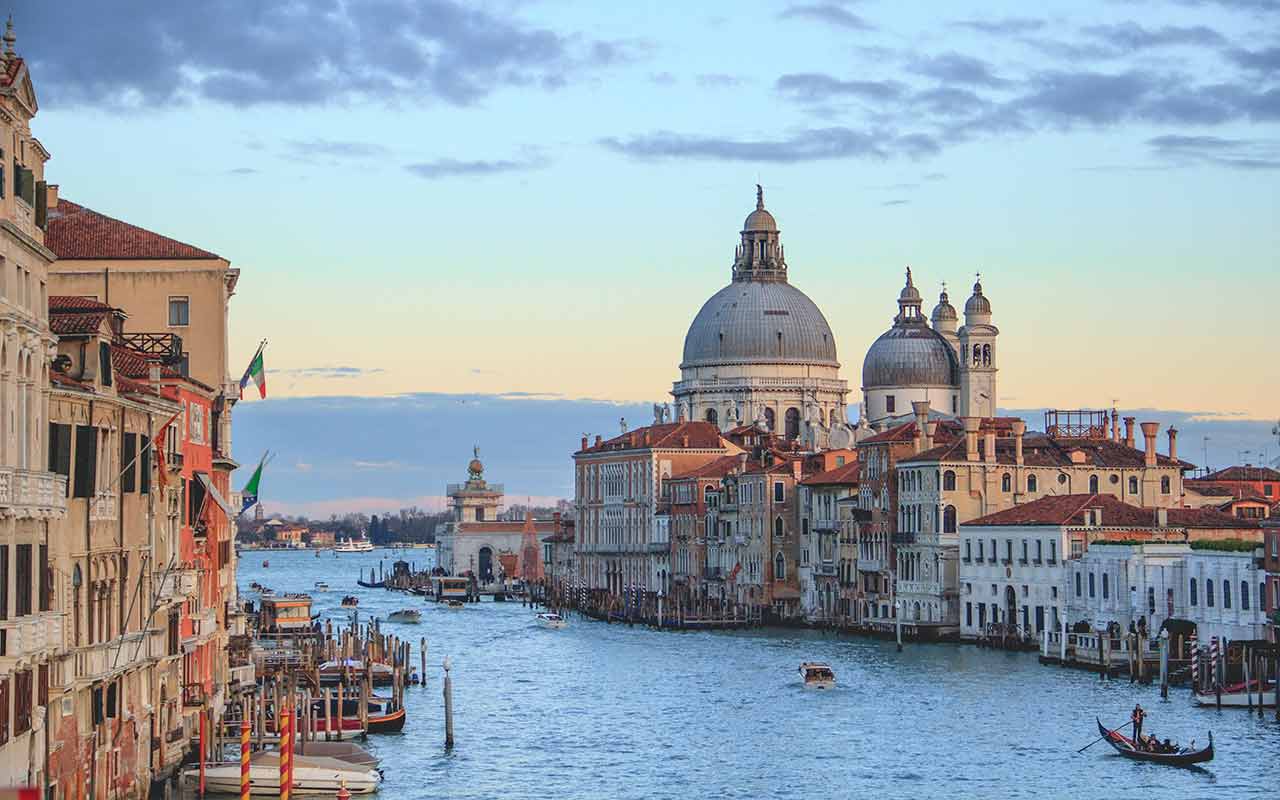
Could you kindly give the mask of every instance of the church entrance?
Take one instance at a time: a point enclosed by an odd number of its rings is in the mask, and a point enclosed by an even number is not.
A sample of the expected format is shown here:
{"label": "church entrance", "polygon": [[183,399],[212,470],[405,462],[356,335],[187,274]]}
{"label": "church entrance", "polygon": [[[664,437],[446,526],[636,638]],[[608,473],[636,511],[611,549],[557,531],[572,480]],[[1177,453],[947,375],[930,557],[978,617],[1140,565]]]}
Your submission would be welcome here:
{"label": "church entrance", "polygon": [[480,580],[485,583],[493,581],[493,553],[491,547],[485,546],[480,549],[478,555],[479,559],[478,572]]}

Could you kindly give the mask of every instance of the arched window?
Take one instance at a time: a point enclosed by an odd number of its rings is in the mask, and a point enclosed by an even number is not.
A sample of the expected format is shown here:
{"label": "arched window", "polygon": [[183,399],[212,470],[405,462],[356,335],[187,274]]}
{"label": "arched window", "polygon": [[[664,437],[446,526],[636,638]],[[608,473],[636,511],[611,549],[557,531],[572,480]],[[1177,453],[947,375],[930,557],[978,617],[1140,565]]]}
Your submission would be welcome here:
{"label": "arched window", "polygon": [[708,408],[705,414],[705,418],[707,422],[714,424],[718,424],[718,416],[717,411],[713,408]]}
{"label": "arched window", "polygon": [[1189,606],[1198,606],[1197,585],[1197,580],[1191,577],[1189,587]]}
{"label": "arched window", "polygon": [[1171,494],[1171,481],[1169,476],[1162,476],[1160,483],[1162,494]]}
{"label": "arched window", "polygon": [[1139,492],[1139,487],[1138,478],[1132,475],[1128,480],[1128,490],[1130,495],[1137,495]]}
{"label": "arched window", "polygon": [[1247,581],[1242,581],[1240,587],[1241,609],[1246,611],[1250,609],[1249,587]]}
{"label": "arched window", "polygon": [[774,534],[775,538],[782,538],[784,533],[783,526],[783,521],[780,516],[775,518],[774,525]]}
{"label": "arched window", "polygon": [[973,347],[973,366],[979,366],[981,359],[981,346],[976,344]]}
{"label": "arched window", "polygon": [[1109,575],[1104,572],[1102,576],[1102,595],[1103,599],[1109,599]]}
{"label": "arched window", "polygon": [[1206,579],[1205,584],[1205,590],[1206,606],[1211,608],[1215,606],[1214,588],[1213,579]]}
{"label": "arched window", "polygon": [[799,437],[800,431],[800,414],[799,410],[794,408],[788,408],[785,414],[785,435],[788,440],[793,440]]}
{"label": "arched window", "polygon": [[956,487],[956,476],[953,470],[948,470],[943,473],[943,491],[954,491]]}
{"label": "arched window", "polygon": [[1155,614],[1155,608],[1156,600],[1154,587],[1149,587],[1147,592],[1148,610],[1148,614],[1153,615]]}
{"label": "arched window", "polygon": [[948,533],[954,533],[957,531],[956,510],[954,506],[949,505],[944,508],[943,517],[943,532]]}
{"label": "arched window", "polygon": [[1091,475],[1089,479],[1089,490],[1090,494],[1097,494],[1099,491],[1099,481],[1097,475]]}
{"label": "arched window", "polygon": [[766,429],[770,431],[774,431],[776,427],[776,419],[774,410],[771,408],[764,408],[764,414]]}
{"label": "arched window", "polygon": [[1082,595],[1082,574],[1079,572],[1075,572],[1075,593],[1078,598]]}
{"label": "arched window", "polygon": [[982,358],[984,366],[989,366],[991,363],[991,349],[989,344],[984,344],[982,347]]}
{"label": "arched window", "polygon": [[1001,480],[1001,491],[1007,493],[1012,491],[1012,479],[1010,473],[1003,473]]}
{"label": "arched window", "polygon": [[1222,585],[1222,594],[1223,602],[1222,604],[1224,609],[1231,609],[1231,586],[1229,580],[1223,580]]}
{"label": "arched window", "polygon": [[1038,483],[1036,475],[1029,475],[1027,478],[1027,492],[1032,493],[1038,491]]}
{"label": "arched window", "polygon": [[1088,577],[1089,591],[1089,597],[1091,598],[1095,597],[1095,575],[1091,572]]}
{"label": "arched window", "polygon": [[775,557],[775,572],[774,577],[775,581],[782,581],[786,579],[786,562],[782,553],[778,552]]}
{"label": "arched window", "polygon": [[704,488],[704,503],[706,507],[711,508],[716,507],[718,504],[717,494],[713,486],[709,485]]}

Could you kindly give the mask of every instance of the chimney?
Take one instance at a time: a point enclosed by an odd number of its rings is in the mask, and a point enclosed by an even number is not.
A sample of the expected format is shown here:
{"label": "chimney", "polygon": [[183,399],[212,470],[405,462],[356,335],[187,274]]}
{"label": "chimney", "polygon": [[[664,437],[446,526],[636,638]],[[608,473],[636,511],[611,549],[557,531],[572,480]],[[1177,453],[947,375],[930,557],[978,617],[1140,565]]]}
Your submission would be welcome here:
{"label": "chimney", "polygon": [[1024,455],[1023,451],[1024,437],[1026,430],[1026,423],[1020,420],[1016,420],[1011,425],[1015,441],[1015,464],[1021,467],[1024,463]]}
{"label": "chimney", "polygon": [[[650,428],[643,428],[643,444],[646,446],[650,445],[651,441],[650,432]],[[685,446],[687,447],[687,443]]]}
{"label": "chimney", "polygon": [[976,417],[963,417],[962,421],[964,429],[966,445],[966,460],[972,462],[978,461],[977,435],[980,423],[980,419]]}
{"label": "chimney", "polygon": [[624,416],[619,420],[620,424],[621,433],[625,435],[628,431],[627,424]]}
{"label": "chimney", "polygon": [[926,432],[924,446],[925,450],[930,449],[934,446],[938,424],[938,421],[930,421],[926,423]]}
{"label": "chimney", "polygon": [[585,451],[588,447],[588,436],[584,434],[581,438],[581,450]]}
{"label": "chimney", "polygon": [[792,466],[793,476],[796,481],[800,480],[802,475],[803,463],[801,460],[797,459],[792,461]]}
{"label": "chimney", "polygon": [[1154,422],[1142,422],[1141,427],[1144,436],[1145,450],[1145,465],[1148,467],[1153,467],[1157,464],[1156,449],[1156,439],[1158,432],[1158,423]]}
{"label": "chimney", "polygon": [[46,188],[46,201],[48,210],[57,208],[59,189],[59,184],[48,184]]}
{"label": "chimney", "polygon": [[1131,417],[1124,417],[1123,420],[1125,427],[1125,437],[1124,442],[1126,447],[1135,448],[1134,425],[1137,418]]}
{"label": "chimney", "polygon": [[1168,454],[1170,459],[1177,460],[1177,429],[1171,426],[1167,429],[1168,441]]}
{"label": "chimney", "polygon": [[1096,507],[1093,511],[1093,521],[1094,527],[1102,527],[1103,511],[1101,507]]}
{"label": "chimney", "polygon": [[687,433],[684,433],[681,438],[681,444],[682,448],[689,448],[689,437]]}
{"label": "chimney", "polygon": [[984,459],[987,463],[996,464],[996,432],[993,424],[985,431],[984,438]]}
{"label": "chimney", "polygon": [[928,418],[929,404],[928,400],[922,401],[913,401],[912,405],[915,416],[915,452],[919,453],[930,446],[925,444],[926,430],[925,430]]}
{"label": "chimney", "polygon": [[602,435],[596,434],[594,442],[594,446],[599,447],[602,443]]}
{"label": "chimney", "polygon": [[1120,420],[1118,415],[1118,411],[1113,407],[1111,415],[1112,440],[1117,443],[1120,441],[1119,424]]}

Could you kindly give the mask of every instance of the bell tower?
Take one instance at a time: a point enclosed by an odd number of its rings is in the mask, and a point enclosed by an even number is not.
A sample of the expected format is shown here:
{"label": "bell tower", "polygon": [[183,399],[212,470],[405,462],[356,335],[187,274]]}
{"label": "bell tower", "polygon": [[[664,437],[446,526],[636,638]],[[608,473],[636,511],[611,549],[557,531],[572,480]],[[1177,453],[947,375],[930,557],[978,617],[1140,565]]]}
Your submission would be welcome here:
{"label": "bell tower", "polygon": [[965,325],[958,330],[960,363],[960,417],[995,417],[998,400],[997,387],[997,359],[996,340],[1000,331],[991,322],[992,315],[990,301],[985,297],[979,275],[974,285],[972,295],[965,304]]}

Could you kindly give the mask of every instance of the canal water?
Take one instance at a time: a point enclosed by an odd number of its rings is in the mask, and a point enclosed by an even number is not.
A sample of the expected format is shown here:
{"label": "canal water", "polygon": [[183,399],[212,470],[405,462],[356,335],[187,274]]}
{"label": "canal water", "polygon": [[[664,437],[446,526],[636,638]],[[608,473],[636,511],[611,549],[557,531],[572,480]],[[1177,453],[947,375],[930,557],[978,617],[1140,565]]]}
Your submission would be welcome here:
{"label": "canal water", "polygon": [[[1275,791],[1280,723],[1243,712],[1193,708],[1186,689],[1174,689],[1165,703],[1155,688],[1039,664],[1034,654],[1014,654],[954,645],[909,645],[899,654],[892,643],[790,630],[673,633],[572,618],[567,629],[553,632],[534,625],[533,612],[517,603],[486,602],[453,611],[412,595],[356,587],[358,572],[403,558],[421,567],[434,560],[431,550],[379,551],[363,554],[245,551],[240,558],[239,584],[246,599],[253,580],[280,591],[311,591],[316,580],[329,583],[330,592],[315,595],[315,610],[336,622],[349,618],[339,606],[343,594],[357,594],[362,620],[408,606],[424,611],[420,625],[383,625],[413,640],[428,638],[428,684],[407,690],[405,732],[368,738],[387,776],[380,796],[395,798],[756,798],[948,798],[1252,797]],[[1100,742],[1079,755],[1076,750],[1096,738],[1095,714],[1118,726],[1137,701],[1150,711],[1146,730],[1184,741],[1214,732],[1217,757],[1203,769],[1178,769],[1128,762]],[[824,693],[801,689],[797,667],[804,660],[828,661],[838,674],[838,688]],[[453,664],[456,747],[443,749],[442,659],[447,654]]]}

